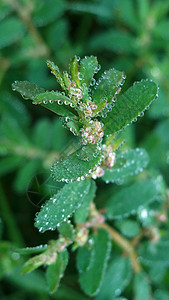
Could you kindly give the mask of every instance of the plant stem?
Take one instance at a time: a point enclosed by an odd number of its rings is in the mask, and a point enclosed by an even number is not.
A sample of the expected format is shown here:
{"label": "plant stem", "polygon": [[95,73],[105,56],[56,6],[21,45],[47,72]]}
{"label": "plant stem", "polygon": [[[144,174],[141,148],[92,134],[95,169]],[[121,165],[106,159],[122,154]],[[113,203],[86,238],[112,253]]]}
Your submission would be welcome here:
{"label": "plant stem", "polygon": [[2,216],[4,221],[6,224],[8,235],[11,241],[15,243],[18,247],[24,247],[24,242],[20,232],[16,223],[13,215],[10,208],[4,192],[2,185],[0,183],[0,204],[1,216]]}
{"label": "plant stem", "polygon": [[105,223],[101,224],[98,224],[98,227],[106,229],[109,233],[111,237],[118,245],[122,247],[125,252],[129,255],[130,260],[133,267],[134,272],[137,273],[141,271],[141,267],[138,261],[137,255],[133,247],[130,242],[123,237],[114,229],[107,224]]}
{"label": "plant stem", "polygon": [[50,55],[50,50],[49,48],[44,41],[39,33],[39,32],[36,27],[33,23],[31,19],[31,16],[29,7],[24,6],[26,7],[21,6],[17,0],[4,0],[7,2],[11,5],[18,15],[19,17],[25,25],[30,35],[31,35],[35,42],[38,47],[39,52],[39,56],[45,57],[49,57]]}

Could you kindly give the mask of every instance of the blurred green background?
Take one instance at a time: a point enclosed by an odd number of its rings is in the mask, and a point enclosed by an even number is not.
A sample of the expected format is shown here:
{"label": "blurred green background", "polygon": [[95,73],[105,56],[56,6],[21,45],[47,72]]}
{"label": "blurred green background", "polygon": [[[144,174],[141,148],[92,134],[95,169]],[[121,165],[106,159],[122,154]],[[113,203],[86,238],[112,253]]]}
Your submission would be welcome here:
{"label": "blurred green background", "polygon": [[[33,226],[35,214],[44,200],[59,188],[61,184],[55,184],[50,181],[49,170],[52,163],[63,153],[68,153],[74,142],[71,134],[63,128],[54,114],[23,100],[20,96],[12,91],[11,84],[16,80],[27,80],[49,90],[59,88],[55,78],[51,74],[46,65],[46,60],[51,59],[63,70],[68,69],[71,58],[75,55],[82,57],[86,55],[96,55],[102,67],[98,76],[107,69],[114,67],[127,75],[125,89],[135,81],[145,78],[150,78],[159,85],[159,99],[153,103],[151,109],[145,112],[144,118],[139,118],[137,123],[126,129],[123,134],[126,140],[125,148],[142,147],[146,149],[150,157],[149,167],[154,177],[161,173],[167,186],[169,183],[169,58],[169,0],[93,0],[89,1],[41,0],[0,0],[0,139],[0,235],[3,241],[0,247],[0,275],[2,282],[0,289],[0,299],[74,299],[90,299],[81,293],[77,285],[73,254],[67,273],[65,281],[55,296],[48,296],[44,286],[44,279],[39,272],[23,278],[18,271],[24,259],[14,252],[12,258],[9,254],[10,249],[15,245],[19,247],[30,246],[35,246],[57,237],[56,233],[48,232],[42,235]],[[160,298],[157,292],[156,299],[169,299],[169,293],[166,297]],[[166,281],[161,285],[166,289]]]}

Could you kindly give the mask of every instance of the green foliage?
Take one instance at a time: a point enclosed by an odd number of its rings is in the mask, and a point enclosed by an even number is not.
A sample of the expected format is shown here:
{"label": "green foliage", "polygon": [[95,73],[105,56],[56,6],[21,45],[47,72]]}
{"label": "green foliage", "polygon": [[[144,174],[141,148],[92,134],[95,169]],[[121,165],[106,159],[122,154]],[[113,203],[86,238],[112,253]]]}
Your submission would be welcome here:
{"label": "green foliage", "polygon": [[140,82],[137,82],[131,87],[120,97],[112,110],[108,116],[104,119],[101,120],[104,124],[105,130],[105,134],[108,135],[114,134],[134,121],[137,117],[142,115],[144,111],[151,103],[155,98],[157,95],[157,88],[156,84],[150,81],[144,81]]}
{"label": "green foliage", "polygon": [[36,217],[36,221],[35,226],[38,227],[39,231],[53,230],[63,222],[70,218],[70,217],[75,211],[83,202],[83,198],[85,197],[89,190],[90,185],[90,181],[86,180],[81,182],[70,183],[64,186],[56,195],[52,196],[48,202],[43,206],[41,211],[40,211]]}
{"label": "green foliage", "polygon": [[107,218],[112,219],[121,217],[125,217],[131,214],[135,214],[139,208],[144,206],[148,204],[156,198],[158,194],[158,191],[154,182],[150,180],[146,180],[146,181],[139,182],[123,188],[109,199],[106,206],[106,214]]}
{"label": "green foliage", "polygon": [[148,155],[144,149],[140,149],[138,148],[136,149],[132,149],[121,153],[116,156],[116,160],[115,164],[112,169],[106,169],[104,170],[104,174],[102,178],[106,183],[111,182],[120,182],[127,178],[127,177],[135,175],[141,172],[147,165],[149,161]]}
{"label": "green foliage", "polygon": [[92,247],[95,249],[91,250],[95,252],[93,256],[91,256],[92,261],[86,270],[85,270],[83,266],[83,273],[81,267],[80,272],[81,270],[79,281],[80,279],[80,284],[85,293],[90,296],[96,295],[99,292],[100,286],[102,282],[106,267],[110,252],[110,240],[108,234],[105,230],[101,229],[93,237],[92,243],[93,243]]}
{"label": "green foliage", "polygon": [[[53,0],[0,0],[0,7],[0,148],[0,174],[1,178],[0,193],[0,274],[1,281],[0,296],[1,300],[20,299],[58,299],[69,300],[106,299],[125,300],[130,299],[165,300],[169,299],[168,279],[169,275],[168,236],[168,194],[169,174],[168,170],[169,156],[168,122],[169,112],[169,53],[168,23],[169,5],[168,0],[112,0],[73,1]],[[35,227],[33,231],[33,216],[36,215]]]}

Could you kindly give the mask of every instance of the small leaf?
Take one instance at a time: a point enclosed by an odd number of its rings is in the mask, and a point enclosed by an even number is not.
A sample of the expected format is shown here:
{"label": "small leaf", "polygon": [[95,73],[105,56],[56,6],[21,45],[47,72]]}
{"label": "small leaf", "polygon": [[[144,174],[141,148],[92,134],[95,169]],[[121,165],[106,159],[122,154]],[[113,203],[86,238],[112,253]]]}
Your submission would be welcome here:
{"label": "small leaf", "polygon": [[92,265],[89,269],[82,273],[80,273],[80,277],[79,279],[81,287],[86,294],[90,296],[94,296],[98,293],[104,276],[107,263],[109,257],[110,251],[111,246],[110,239],[108,232],[103,229],[99,229],[97,233],[93,236],[94,244],[95,256],[94,256]]}
{"label": "small leaf", "polygon": [[96,149],[94,144],[93,151],[93,155],[91,159],[82,160],[81,157],[83,154],[87,153],[88,146],[84,146],[77,150],[77,151],[70,155],[66,158],[55,163],[51,169],[52,173],[52,177],[57,181],[64,181],[66,182],[78,180],[82,180],[90,174],[101,162],[102,158],[101,151],[96,152]]}
{"label": "small leaf", "polygon": [[57,289],[61,279],[62,278],[66,267],[68,262],[68,254],[67,249],[66,249],[59,253],[57,253],[57,257],[56,262],[48,266],[46,273],[47,284],[49,289],[50,294],[51,293],[54,293]]}
{"label": "small leaf", "polygon": [[44,90],[46,89],[40,88],[38,86],[27,81],[15,81],[12,85],[13,92],[14,91],[16,91],[20,93],[24,99],[29,99],[34,100],[36,97],[37,96],[42,93],[46,91]]}
{"label": "small leaf", "polygon": [[47,65],[51,70],[51,72],[56,78],[63,89],[66,90],[66,87],[64,82],[63,77],[57,65],[55,65],[52,61],[48,60],[47,61]]}
{"label": "small leaf", "polygon": [[50,110],[59,115],[72,118],[78,118],[66,107],[69,103],[69,106],[71,102],[70,98],[67,97],[59,92],[55,91],[50,91],[39,94],[35,97],[33,101],[33,104],[40,104],[44,107]]}
{"label": "small leaf", "polygon": [[88,56],[90,57],[86,57],[80,61],[79,72],[80,85],[83,86],[83,84],[86,84],[87,87],[89,87],[91,82],[94,75],[97,71],[98,62],[96,57],[92,56]]}
{"label": "small leaf", "polygon": [[78,248],[78,250],[76,260],[77,270],[78,268],[79,273],[82,273],[87,271],[91,268],[94,261],[95,253],[95,247],[93,239],[89,239],[93,242],[90,245],[88,242],[83,246]]}
{"label": "small leaf", "polygon": [[124,74],[121,72],[114,69],[111,69],[104,73],[104,74],[101,78],[99,82],[99,83],[94,90],[93,95],[93,101],[98,105],[105,102],[106,99],[107,103],[112,103],[113,98],[114,98],[116,93],[120,87],[123,83],[124,79]]}
{"label": "small leaf", "polygon": [[116,155],[116,160],[115,164],[112,169],[104,169],[104,174],[101,179],[107,182],[114,182],[118,183],[119,181],[123,181],[126,177],[135,175],[143,171],[143,170],[147,165],[149,161],[149,158],[147,152],[143,149],[135,148],[137,149],[132,149]]}
{"label": "small leaf", "polygon": [[0,44],[0,49],[5,47],[8,46],[9,46],[23,37],[25,33],[25,27],[23,23],[15,17],[9,17],[0,22],[0,37],[1,35]]}
{"label": "small leaf", "polygon": [[46,250],[47,250],[47,244],[43,245],[41,245],[33,247],[20,248],[16,248],[15,251],[15,252],[19,253],[23,255],[28,255],[37,253],[41,252],[40,253]]}
{"label": "small leaf", "polygon": [[79,67],[78,64],[78,60],[76,56],[72,59],[72,60],[70,64],[70,71],[71,79],[75,82],[77,87],[79,87],[79,80],[78,71]]}
{"label": "small leaf", "polygon": [[128,258],[122,257],[118,257],[109,263],[108,269],[106,272],[100,291],[97,297],[96,296],[96,300],[102,300],[113,299],[121,294],[125,288],[129,283],[131,279],[132,273],[132,269],[129,261]]}
{"label": "small leaf", "polygon": [[42,206],[41,210],[37,215],[35,221],[36,221],[35,225],[39,230],[40,231],[44,232],[47,230],[53,230],[62,223],[69,219],[70,217],[75,211],[83,202],[84,198],[88,192],[90,187],[90,183],[89,179],[84,181],[66,184],[61,190],[47,201],[44,206]]}
{"label": "small leaf", "polygon": [[82,223],[86,221],[88,214],[89,210],[89,206],[90,204],[93,200],[95,196],[96,190],[96,186],[95,181],[91,180],[91,184],[88,194],[86,194],[85,198],[82,204],[76,211],[74,217],[75,222],[78,223]]}
{"label": "small leaf", "polygon": [[136,213],[137,210],[147,204],[153,201],[157,197],[158,193],[156,186],[151,180],[146,180],[141,182],[135,183],[127,187],[123,188],[118,192],[110,198],[106,205],[106,215],[108,219],[115,219],[124,216],[126,217],[132,213]]}
{"label": "small leaf", "polygon": [[135,275],[133,288],[134,290],[134,299],[137,300],[147,300],[151,299],[151,291],[150,284],[147,277],[145,273],[142,272]]}
{"label": "small leaf", "polygon": [[65,237],[71,240],[73,240],[74,236],[74,228],[72,224],[67,222],[62,222],[64,223],[60,223],[62,224],[57,228],[60,234]]}
{"label": "small leaf", "polygon": [[31,272],[36,269],[43,265],[45,262],[46,258],[46,254],[42,254],[44,253],[37,255],[27,261],[24,265],[22,269],[22,273],[25,274],[29,272]]}
{"label": "small leaf", "polygon": [[70,98],[69,98],[65,96],[59,92],[57,91],[48,91],[50,92],[45,92],[38,95],[34,98],[33,104],[39,104],[44,103],[44,104],[56,102],[59,104],[63,104],[64,101],[68,102],[66,103],[68,104],[72,103],[71,102]]}
{"label": "small leaf", "polygon": [[115,225],[123,235],[129,238],[130,238],[134,237],[140,233],[140,227],[139,223],[135,222],[137,221],[127,219],[127,220],[125,219],[123,220],[117,220],[115,224]]}
{"label": "small leaf", "polygon": [[104,129],[105,135],[111,135],[119,131],[123,128],[130,124],[132,122],[139,116],[143,113],[146,108],[148,108],[152,101],[157,97],[157,93],[158,89],[156,84],[154,82],[146,80],[144,80],[140,82],[137,82],[131,87],[121,96],[118,99],[115,103],[115,105],[112,110],[108,115],[106,118],[102,118],[101,121],[105,124]]}

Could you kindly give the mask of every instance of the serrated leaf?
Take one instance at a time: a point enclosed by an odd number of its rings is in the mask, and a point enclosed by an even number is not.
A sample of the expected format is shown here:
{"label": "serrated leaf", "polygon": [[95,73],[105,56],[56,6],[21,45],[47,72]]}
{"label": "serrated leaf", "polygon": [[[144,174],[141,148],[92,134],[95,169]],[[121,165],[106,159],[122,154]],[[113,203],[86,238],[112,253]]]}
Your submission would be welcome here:
{"label": "serrated leaf", "polygon": [[122,84],[124,80],[124,74],[121,72],[114,69],[111,69],[104,73],[104,74],[101,78],[99,82],[99,83],[94,90],[93,95],[93,101],[98,105],[103,102],[112,103],[113,98],[114,98],[116,93]]}
{"label": "serrated leaf", "polygon": [[3,48],[12,44],[22,38],[25,33],[25,27],[23,23],[18,19],[15,17],[10,17],[8,18],[3,20],[0,24],[0,37],[1,35],[0,44],[0,48]]}
{"label": "serrated leaf", "polygon": [[66,158],[55,163],[51,169],[52,173],[52,177],[57,181],[63,181],[68,182],[69,180],[73,181],[77,180],[81,180],[88,176],[101,162],[102,157],[100,149],[96,152],[95,144],[93,150],[93,155],[91,159],[82,160],[81,157],[83,153],[87,153],[86,149],[88,149],[88,146],[84,146],[77,150],[77,151],[70,155]]}
{"label": "serrated leaf", "polygon": [[88,194],[86,194],[84,201],[80,207],[76,210],[74,217],[75,222],[78,223],[82,223],[86,221],[88,214],[89,210],[89,206],[90,204],[93,200],[95,196],[96,190],[96,186],[95,181],[91,180],[91,184]]}
{"label": "serrated leaf", "polygon": [[83,84],[86,84],[87,87],[89,87],[93,77],[96,72],[98,64],[97,58],[93,56],[89,56],[89,57],[86,56],[85,58],[80,61],[79,72],[80,85],[83,86]]}
{"label": "serrated leaf", "polygon": [[97,297],[96,296],[96,300],[102,300],[115,299],[115,297],[120,295],[129,283],[131,279],[132,273],[132,269],[129,261],[128,258],[122,257],[118,257],[110,263],[106,272],[100,291]]}
{"label": "serrated leaf", "polygon": [[62,278],[66,267],[68,262],[68,254],[67,249],[66,249],[61,252],[57,253],[57,257],[55,263],[52,264],[48,266],[46,273],[46,276],[48,288],[50,293],[54,293],[57,289],[61,279]]}
{"label": "serrated leaf", "polygon": [[72,60],[70,64],[70,72],[71,78],[76,84],[78,88],[79,86],[79,78],[78,73],[79,69],[78,62],[79,61],[76,56],[72,59]]}
{"label": "serrated leaf", "polygon": [[154,200],[157,197],[158,193],[156,186],[154,182],[150,180],[146,180],[141,182],[135,183],[127,187],[123,188],[109,199],[106,205],[106,215],[108,219],[114,219],[119,218],[123,216],[125,217],[136,212],[140,207],[143,207]]}
{"label": "serrated leaf", "polygon": [[72,224],[67,222],[62,222],[64,223],[60,223],[62,224],[57,228],[60,234],[65,237],[71,240],[73,240],[74,236],[74,228]]}
{"label": "serrated leaf", "polygon": [[124,93],[123,95],[119,97],[111,111],[106,118],[102,118],[101,120],[104,124],[104,129],[105,135],[110,135],[115,133],[119,131],[128,125],[135,120],[138,116],[142,114],[146,108],[150,105],[152,101],[156,98],[158,89],[156,84],[154,82],[146,80],[144,80],[140,82],[137,82]]}
{"label": "serrated leaf", "polygon": [[95,248],[94,241],[92,238],[92,244],[89,244],[88,242],[83,246],[78,248],[78,250],[76,258],[76,265],[79,272],[80,273],[82,273],[88,271],[91,267],[94,261],[95,253]]}
{"label": "serrated leaf", "polygon": [[30,82],[26,81],[15,81],[12,85],[13,92],[14,91],[16,91],[20,93],[24,99],[29,99],[33,100],[40,94],[45,92],[45,89],[41,88],[34,84]]}
{"label": "serrated leaf", "polygon": [[137,149],[132,149],[116,155],[116,160],[115,164],[112,169],[104,169],[104,174],[101,179],[107,182],[114,182],[118,183],[119,181],[123,181],[126,177],[135,175],[143,171],[143,169],[147,166],[149,162],[149,158],[147,152],[143,149],[135,148]]}
{"label": "serrated leaf", "polygon": [[103,229],[99,229],[97,233],[93,236],[94,241],[95,257],[94,255],[92,266],[86,272],[80,273],[80,275],[79,279],[81,287],[83,290],[87,295],[92,296],[96,295],[99,291],[105,272],[106,267],[110,252],[111,243],[110,242],[110,238],[108,232]]}
{"label": "serrated leaf", "polygon": [[169,244],[169,239],[167,234],[167,239],[165,240],[164,238],[159,241],[160,242],[154,243],[147,243],[141,246],[140,250],[139,251],[140,256],[140,260],[146,265],[150,266],[157,265],[163,266],[164,268],[169,266],[169,250],[168,252]]}
{"label": "serrated leaf", "polygon": [[147,300],[151,299],[151,290],[149,281],[145,273],[142,272],[135,275],[133,288],[134,292],[134,299],[137,300],[143,300],[141,299]]}
{"label": "serrated leaf", "polygon": [[44,206],[42,206],[41,210],[37,215],[35,221],[35,225],[39,230],[40,231],[44,232],[47,230],[53,230],[62,223],[69,219],[70,217],[75,211],[83,202],[84,198],[88,192],[91,184],[89,180],[79,182],[71,183],[66,184],[61,190],[47,201]]}

